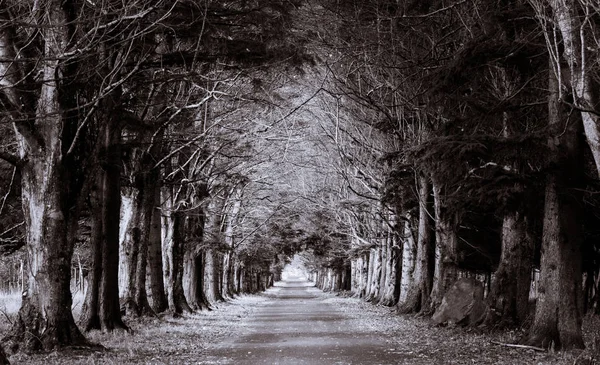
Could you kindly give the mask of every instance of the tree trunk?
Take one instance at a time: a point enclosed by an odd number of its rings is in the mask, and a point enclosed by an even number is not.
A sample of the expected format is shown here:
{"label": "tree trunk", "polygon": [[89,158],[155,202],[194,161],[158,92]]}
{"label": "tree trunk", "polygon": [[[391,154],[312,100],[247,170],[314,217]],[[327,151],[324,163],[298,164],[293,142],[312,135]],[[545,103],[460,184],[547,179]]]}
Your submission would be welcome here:
{"label": "tree trunk", "polygon": [[69,172],[60,160],[60,142],[56,140],[57,154],[49,158],[29,158],[27,165],[22,168],[22,197],[26,228],[29,275],[28,285],[23,297],[20,311],[11,331],[13,345],[23,343],[26,350],[49,349],[75,344],[88,344],[77,327],[71,312],[72,299],[70,288],[73,242],[69,239],[71,226],[77,217],[71,208],[76,204],[68,193]]}
{"label": "tree trunk", "polygon": [[88,291],[81,315],[80,321],[86,332],[95,329],[109,331],[116,329],[130,330],[122,321],[119,303],[118,278],[120,216],[121,202],[120,196],[121,160],[121,152],[119,147],[121,138],[121,130],[115,118],[108,116],[107,121],[103,129],[99,156],[101,168],[91,193],[92,228],[91,243],[93,250],[93,260]]}
{"label": "tree trunk", "polygon": [[419,217],[418,236],[417,236],[415,265],[412,274],[412,280],[410,280],[405,299],[397,304],[397,308],[400,313],[416,313],[426,308],[432,288],[433,272],[433,226],[431,200],[431,185],[428,178],[424,176],[419,176]]}
{"label": "tree trunk", "polygon": [[581,328],[582,322],[582,302],[581,245],[583,239],[581,201],[581,193],[583,169],[583,159],[579,136],[582,126],[581,120],[577,118],[561,104],[558,95],[558,83],[553,72],[549,72],[549,122],[552,134],[549,143],[555,168],[549,175],[546,185],[546,198],[545,202],[542,253],[540,265],[540,281],[534,322],[524,343],[547,348],[567,349],[584,347]]}
{"label": "tree trunk", "polygon": [[194,312],[187,300],[184,293],[184,256],[186,252],[185,237],[185,215],[181,212],[170,212],[171,216],[167,219],[172,219],[172,236],[170,242],[170,273],[168,282],[170,287],[168,299],[169,307],[170,311],[176,316],[180,315],[184,312]]}
{"label": "tree trunk", "polygon": [[381,271],[380,266],[379,253],[380,255],[379,247],[375,246],[377,247],[370,249],[370,257],[369,270],[367,294],[365,299],[368,301],[373,301],[377,294],[378,293],[379,275]]}
{"label": "tree trunk", "polygon": [[380,248],[381,252],[380,265],[381,266],[378,286],[379,290],[376,297],[374,299],[377,303],[381,303],[388,284],[389,284],[389,274],[390,274],[387,270],[389,265],[389,261],[391,261],[391,255],[389,255],[388,244],[387,238],[383,237],[379,239],[380,243]]}
{"label": "tree trunk", "polygon": [[360,292],[360,283],[359,268],[361,265],[361,257],[357,257],[359,258],[354,258],[350,260],[350,268],[351,272],[350,285],[352,294],[355,296]]}
{"label": "tree trunk", "polygon": [[380,302],[381,305],[392,306],[396,304],[397,300],[396,292],[399,284],[397,278],[398,274],[397,267],[398,267],[397,263],[399,260],[394,241],[395,233],[391,228],[387,228],[387,237],[385,243],[387,248],[386,273],[386,278]]}
{"label": "tree trunk", "polygon": [[488,300],[489,307],[491,311],[486,322],[490,323],[500,321],[508,325],[521,325],[528,316],[529,298],[534,249],[533,238],[530,233],[529,222],[524,213],[515,212],[505,214],[502,231],[502,250],[499,265],[494,275]]}
{"label": "tree trunk", "polygon": [[370,250],[361,256],[360,277],[361,287],[360,285],[359,297],[364,299],[367,295],[369,286],[369,273],[371,269],[371,259]]}
{"label": "tree trunk", "polygon": [[[26,350],[50,350],[60,347],[74,345],[88,345],[87,341],[75,324],[71,309],[72,299],[70,288],[71,268],[75,232],[78,216],[78,201],[81,190],[81,166],[66,154],[72,140],[71,133],[77,122],[65,110],[70,101],[66,101],[70,94],[63,84],[72,71],[63,65],[61,55],[67,48],[72,36],[68,24],[70,20],[60,1],[55,0],[43,3],[40,32],[44,42],[39,76],[41,83],[35,115],[35,123],[14,120],[19,156],[21,160],[22,200],[29,265],[27,288],[24,292],[19,312],[6,341],[10,342],[10,349],[16,351],[21,345]],[[19,77],[18,70],[13,71],[2,82],[4,96],[15,105],[17,110],[28,106],[26,99],[11,100],[19,91],[10,87],[11,81],[10,76]],[[10,27],[0,30],[0,53],[3,58],[16,49],[9,35]],[[2,69],[13,66],[18,68],[18,62],[8,66],[3,61]],[[22,114],[21,118],[34,117]],[[7,18],[7,14],[2,11],[2,17]]]}
{"label": "tree trunk", "polygon": [[[556,25],[560,31],[562,38],[563,58],[568,66],[568,71],[562,67],[561,56],[557,54],[557,64],[551,63],[551,71],[569,73],[569,75],[562,75],[561,80],[567,80],[565,89],[570,89],[573,97],[573,102],[581,116],[586,138],[595,162],[596,172],[600,177],[600,116],[595,111],[599,102],[595,77],[596,73],[594,60],[598,60],[599,54],[596,44],[596,31],[593,22],[598,19],[598,14],[583,16],[584,12],[597,12],[597,3],[595,10],[589,5],[570,0],[548,0],[552,10]],[[554,44],[548,44],[548,51],[554,55]],[[544,14],[539,14],[545,27],[547,19]],[[586,24],[582,23],[582,18]]]}
{"label": "tree trunk", "polygon": [[204,258],[204,292],[209,303],[213,303],[224,301],[224,300],[220,293],[220,268],[219,261],[221,255],[214,249],[208,248],[205,249],[203,254]]}
{"label": "tree trunk", "polygon": [[434,200],[436,245],[435,256],[435,268],[433,280],[432,291],[430,297],[430,310],[432,311],[440,305],[445,294],[448,289],[458,279],[458,273],[456,252],[457,244],[457,236],[455,230],[455,223],[450,213],[448,213],[443,201],[443,184],[434,180],[433,185]]}
{"label": "tree trunk", "polygon": [[[80,325],[86,332],[95,329],[101,329],[99,299],[100,286],[102,274],[102,248],[104,237],[103,233],[102,214],[91,214],[91,221],[90,244],[92,252],[91,263],[91,268],[88,275],[88,288],[82,308],[79,321]],[[90,189],[90,203],[89,208],[91,212],[99,212],[102,208],[101,192],[103,181],[100,171],[98,171]]]}
{"label": "tree trunk", "polygon": [[[161,217],[161,210],[157,207],[152,212],[148,248],[148,279],[151,298],[152,309],[157,313],[165,311],[168,307],[168,303],[166,295],[163,274],[162,252]],[[160,200],[160,186],[156,183],[155,190],[155,203],[157,206]],[[158,181],[159,178],[158,169],[153,174]]]}
{"label": "tree trunk", "polygon": [[412,224],[413,220],[410,213],[407,213],[405,222],[404,223],[403,241],[402,258],[401,287],[400,291],[399,302],[405,302],[408,292],[408,288],[412,286],[412,282],[414,279],[413,273],[415,269],[416,259],[416,244],[413,233]]}
{"label": "tree trunk", "polygon": [[[133,195],[132,216],[127,229],[128,234],[123,243],[127,256],[127,278],[128,282],[123,305],[127,314],[138,316],[154,313],[149,303],[146,287],[146,280],[148,271],[148,249],[150,237],[152,217],[159,204],[157,190],[159,186],[159,178],[158,171],[153,168],[157,147],[156,141],[149,152],[138,150],[139,155],[137,161],[133,161],[134,171],[132,178],[134,187],[131,193]],[[151,135],[146,131],[146,136],[141,137],[142,140],[149,140]],[[155,276],[162,275],[162,271]]]}
{"label": "tree trunk", "polygon": [[226,298],[233,298],[236,293],[234,283],[234,252],[230,250],[224,256],[224,261],[223,265],[224,269],[223,278],[223,296]]}
{"label": "tree trunk", "polygon": [[186,277],[188,281],[186,287],[190,305],[195,309],[200,310],[210,310],[212,309],[210,300],[206,294],[205,278],[206,276],[205,272],[206,268],[205,262],[206,252],[200,249],[196,252],[189,252],[186,256],[186,270],[185,268]]}

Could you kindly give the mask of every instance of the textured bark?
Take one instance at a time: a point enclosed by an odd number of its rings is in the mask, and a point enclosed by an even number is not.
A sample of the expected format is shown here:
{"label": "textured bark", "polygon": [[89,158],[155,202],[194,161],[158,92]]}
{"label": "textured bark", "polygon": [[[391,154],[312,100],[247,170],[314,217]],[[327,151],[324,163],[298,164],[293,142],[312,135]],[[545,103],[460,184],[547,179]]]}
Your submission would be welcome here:
{"label": "textured bark", "polygon": [[530,231],[528,219],[523,213],[513,212],[505,214],[502,231],[502,251],[500,261],[492,282],[490,293],[488,297],[488,304],[491,311],[486,322],[490,323],[498,321],[508,325],[520,325],[525,321],[529,313],[529,296],[533,258],[534,243]]}
{"label": "textured bark", "polygon": [[201,310],[205,309],[210,310],[212,309],[209,299],[206,295],[205,288],[205,257],[206,253],[201,250],[189,252],[186,256],[185,262],[186,268],[185,270],[187,283],[186,282],[187,295],[190,304],[194,309]]}
{"label": "textured bark", "polygon": [[[152,309],[157,313],[163,312],[168,308],[168,304],[163,276],[162,249],[161,222],[161,211],[157,206],[152,212],[148,248],[148,280],[150,292]],[[160,201],[160,186],[156,184],[154,193],[156,206]],[[154,174],[156,179],[159,179],[158,169]]]}
{"label": "textured bark", "polygon": [[542,253],[540,265],[540,280],[534,321],[525,340],[527,344],[543,347],[561,349],[584,348],[581,326],[582,322],[582,302],[581,245],[583,239],[581,201],[581,180],[583,176],[583,158],[579,138],[582,127],[581,121],[561,105],[558,96],[558,83],[552,72],[549,72],[549,122],[553,138],[549,142],[555,169],[551,172],[546,184]]}
{"label": "textured bark", "polygon": [[414,269],[412,273],[412,279],[409,283],[407,290],[406,298],[398,303],[398,311],[402,313],[409,313],[418,312],[427,307],[432,286],[433,272],[433,245],[434,241],[432,213],[433,211],[430,200],[431,192],[431,185],[427,177],[419,176],[419,222],[416,249],[417,249]]}
{"label": "textured bark", "polygon": [[409,212],[406,217],[402,236],[403,238],[402,257],[401,288],[399,298],[399,302],[404,302],[407,296],[409,287],[411,287],[414,279],[413,273],[415,269],[416,257],[416,244],[413,233],[412,224],[412,218]]}
{"label": "textured bark", "polygon": [[444,206],[443,183],[434,181],[433,183],[435,221],[435,268],[433,280],[432,289],[430,296],[430,310],[433,310],[439,306],[447,289],[457,280],[458,276],[457,261],[456,252],[457,238],[455,230],[455,223],[453,217],[447,212],[447,208]]}
{"label": "textured bark", "polygon": [[[29,265],[28,284],[23,296],[20,310],[9,334],[5,339],[13,351],[21,348],[27,350],[43,349],[48,350],[71,345],[88,345],[87,341],[77,327],[71,311],[72,299],[70,290],[71,264],[75,232],[78,215],[78,199],[81,192],[80,184],[82,169],[66,152],[72,140],[72,133],[77,121],[65,111],[71,106],[72,100],[64,84],[73,71],[63,65],[61,55],[67,48],[72,35],[68,23],[73,15],[63,8],[61,0],[43,2],[44,17],[40,19],[40,33],[44,40],[39,77],[42,82],[39,90],[37,108],[25,111],[35,118],[35,124],[23,120],[24,114],[14,120],[19,156],[21,162],[22,200]],[[11,59],[16,49],[9,36],[11,26],[4,26],[0,32],[0,52],[3,57],[0,64],[2,75],[2,95],[18,110],[29,107],[27,99],[20,91],[23,85],[15,86],[22,81],[10,79],[24,75],[18,67],[19,62],[7,62],[5,56]],[[9,21],[7,12],[1,11],[1,17]]]}
{"label": "textured bark", "polygon": [[[223,296],[226,298],[233,298],[237,294],[235,286],[235,272],[234,268],[235,262],[235,257],[233,251],[228,251],[224,256],[223,269],[224,267],[223,280],[223,286],[222,284]],[[280,281],[280,278],[276,279]]]}
{"label": "textured bark", "polygon": [[[562,37],[563,58],[568,66],[568,71],[562,68],[561,61],[553,67],[555,72],[568,72],[568,75],[560,75],[561,80],[570,80],[564,86],[570,89],[573,96],[574,104],[579,110],[583,123],[586,138],[594,159],[598,175],[600,176],[600,117],[595,111],[599,101],[595,76],[595,61],[600,55],[595,44],[596,31],[593,22],[598,15],[592,15],[588,18],[583,18],[584,10],[579,7],[587,7],[587,11],[593,11],[589,5],[571,0],[548,0],[552,9],[554,19]],[[554,53],[554,44],[548,44],[549,52]],[[543,25],[548,20],[543,18]],[[542,18],[546,14],[540,14]]]}
{"label": "textured bark", "polygon": [[[80,326],[83,327],[84,331],[89,331],[93,329],[101,329],[99,302],[99,295],[102,272],[102,251],[103,231],[102,214],[93,214],[91,217],[91,223],[90,244],[92,251],[91,264],[92,266],[88,274],[88,287],[83,305],[82,306],[79,322]],[[102,178],[98,172],[97,177],[92,184],[90,191],[90,211],[97,212],[102,209],[102,205],[100,196],[101,192]]]}
{"label": "textured bark", "polygon": [[388,262],[391,258],[389,254],[389,249],[387,240],[385,238],[380,240],[380,250],[381,254],[380,263],[381,267],[378,285],[379,290],[376,297],[374,299],[377,303],[381,303],[389,281]]}
{"label": "textured bark", "polygon": [[399,285],[398,274],[398,266],[399,256],[395,250],[395,234],[391,229],[387,229],[387,234],[386,243],[387,249],[386,272],[386,278],[385,283],[382,289],[382,294],[380,302],[381,305],[392,306],[396,304],[398,296],[397,295],[397,290]]}
{"label": "textured bark", "polygon": [[224,301],[224,299],[221,295],[221,269],[220,271],[221,254],[214,249],[208,248],[203,251],[204,263],[204,282],[203,284],[204,292],[209,303],[214,303]]}
{"label": "textured bark", "polygon": [[[140,316],[150,314],[155,314],[149,303],[147,291],[148,259],[148,250],[150,238],[152,218],[153,214],[157,211],[160,203],[157,191],[159,187],[159,175],[157,170],[153,168],[158,152],[158,146],[155,141],[149,151],[138,149],[134,150],[132,165],[132,178],[134,187],[129,190],[133,199],[131,219],[128,223],[127,232],[123,245],[126,256],[127,276],[127,283],[122,306],[128,315]],[[152,136],[151,131],[144,131],[140,139],[149,142]],[[157,278],[160,273],[156,273]]]}
{"label": "textured bark", "polygon": [[172,226],[172,235],[170,243],[170,258],[169,287],[170,287],[168,300],[169,304],[169,308],[172,313],[176,315],[180,315],[184,312],[192,312],[193,310],[185,296],[184,289],[184,256],[186,251],[185,236],[185,215],[181,212],[171,212]]}
{"label": "textured bark", "polygon": [[369,284],[367,294],[365,299],[368,301],[372,301],[376,299],[379,292],[379,280],[381,272],[380,251],[380,247],[376,247],[370,250],[370,255],[371,259],[370,263],[369,278],[368,276]]}
{"label": "textured bark", "polygon": [[94,329],[109,331],[116,329],[130,330],[122,321],[119,302],[118,275],[120,216],[121,201],[120,197],[121,159],[120,152],[121,129],[117,120],[113,116],[108,116],[101,135],[101,149],[99,154],[101,167],[97,174],[96,182],[91,194],[92,198],[91,211],[96,213],[92,215],[92,227],[91,244],[93,248],[93,262],[88,289],[80,320],[81,324],[86,331]]}

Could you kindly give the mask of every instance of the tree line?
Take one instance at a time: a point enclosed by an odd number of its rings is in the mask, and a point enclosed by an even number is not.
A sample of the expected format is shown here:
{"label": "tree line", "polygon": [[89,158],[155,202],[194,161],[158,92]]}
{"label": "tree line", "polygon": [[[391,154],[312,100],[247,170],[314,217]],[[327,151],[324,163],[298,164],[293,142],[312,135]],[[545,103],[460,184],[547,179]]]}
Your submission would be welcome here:
{"label": "tree line", "polygon": [[[26,276],[20,313],[3,342],[10,351],[48,350],[73,345],[90,345],[83,333],[92,330],[130,330],[124,317],[150,315],[168,310],[174,315],[209,308],[217,301],[238,293],[262,290],[275,278],[275,267],[282,258],[248,248],[253,233],[261,229],[262,216],[245,208],[262,194],[253,184],[263,162],[257,156],[264,133],[259,120],[284,104],[270,101],[267,88],[274,87],[280,74],[296,72],[310,58],[302,51],[302,40],[293,41],[291,12],[298,4],[293,2],[263,1],[201,2],[191,1],[6,1],[0,2],[0,75],[2,111],[2,169],[14,177],[3,176],[2,247],[5,254],[26,247]],[[71,271],[74,249],[86,253],[86,296],[78,326],[72,314]]]}
{"label": "tree line", "polygon": [[[197,1],[5,1],[0,2],[0,100],[2,104],[2,192],[0,239],[4,253],[26,247],[27,276],[21,311],[4,343],[10,351],[54,348],[88,343],[84,331],[129,329],[126,318],[168,311],[175,315],[206,308],[237,293],[259,291],[271,284],[292,254],[302,252],[318,286],[327,290],[349,290],[368,300],[398,308],[398,312],[432,314],[457,278],[476,275],[487,282],[488,325],[531,325],[524,344],[567,349],[583,347],[581,328],[583,313],[598,310],[597,222],[598,152],[596,97],[599,7],[592,1],[485,0],[425,1]],[[86,257],[86,298],[78,325],[71,311],[71,274],[75,249]],[[534,268],[540,272],[535,310],[531,316],[530,291]]]}
{"label": "tree line", "polygon": [[[582,321],[584,314],[598,311],[598,151],[598,22],[600,18],[598,4],[590,1],[383,1],[367,2],[351,1],[322,2],[312,9],[316,15],[337,19],[327,24],[331,35],[323,38],[328,54],[324,67],[328,75],[323,129],[337,155],[340,198],[326,214],[336,222],[320,234],[326,250],[308,255],[319,263],[312,268],[319,286],[328,290],[349,290],[367,300],[396,307],[400,313],[432,314],[458,277],[476,277],[485,283],[489,310],[484,323],[489,327],[525,326],[528,330],[521,343],[546,348],[583,348]],[[344,251],[343,259],[328,252]],[[314,29],[317,34],[326,34],[326,28]]]}

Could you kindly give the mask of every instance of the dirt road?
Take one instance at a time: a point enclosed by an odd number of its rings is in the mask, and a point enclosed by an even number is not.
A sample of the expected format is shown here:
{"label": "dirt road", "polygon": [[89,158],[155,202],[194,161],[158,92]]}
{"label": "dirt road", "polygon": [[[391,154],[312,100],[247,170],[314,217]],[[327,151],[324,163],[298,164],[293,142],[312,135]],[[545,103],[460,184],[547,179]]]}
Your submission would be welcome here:
{"label": "dirt road", "polygon": [[402,363],[402,358],[389,347],[382,335],[375,332],[354,331],[355,322],[332,304],[327,303],[326,296],[308,282],[297,277],[290,277],[287,281],[278,283],[276,287],[268,291],[269,300],[242,322],[239,334],[209,348],[203,364],[395,364]]}

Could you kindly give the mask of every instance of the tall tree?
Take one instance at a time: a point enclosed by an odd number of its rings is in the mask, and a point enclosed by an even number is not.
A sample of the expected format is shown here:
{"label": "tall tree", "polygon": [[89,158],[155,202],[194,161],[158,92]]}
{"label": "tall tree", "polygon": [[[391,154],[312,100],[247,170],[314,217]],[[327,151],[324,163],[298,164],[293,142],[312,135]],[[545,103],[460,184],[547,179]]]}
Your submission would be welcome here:
{"label": "tall tree", "polygon": [[[72,112],[76,96],[73,89],[78,70],[78,62],[71,52],[76,38],[72,24],[77,21],[78,13],[73,4],[56,1],[49,1],[41,4],[17,6],[6,2],[2,4],[1,15],[3,23],[0,36],[1,47],[2,101],[11,114],[19,147],[17,161],[21,168],[23,209],[25,214],[27,245],[29,261],[29,278],[19,314],[11,332],[12,348],[16,348],[22,343],[27,348],[40,348],[49,349],[72,344],[88,344],[76,325],[71,312],[70,267],[78,208],[78,198],[82,188],[81,157],[76,156],[80,140],[76,132],[79,120],[77,114]],[[36,93],[30,92],[36,89],[33,78],[34,66],[20,56],[23,46],[19,41],[16,19],[12,18],[11,13],[19,14],[24,24],[30,24],[44,40],[37,55],[32,56],[39,61],[40,83]],[[36,17],[22,17],[23,11],[31,11]]]}
{"label": "tall tree", "polygon": [[525,340],[527,344],[549,348],[563,349],[584,348],[582,333],[582,289],[581,261],[582,227],[581,190],[583,167],[581,132],[583,127],[581,118],[560,100],[558,76],[551,68],[548,73],[549,77],[548,117],[550,132],[548,144],[552,155],[552,169],[546,181],[542,253],[540,267],[540,280],[534,321]]}

